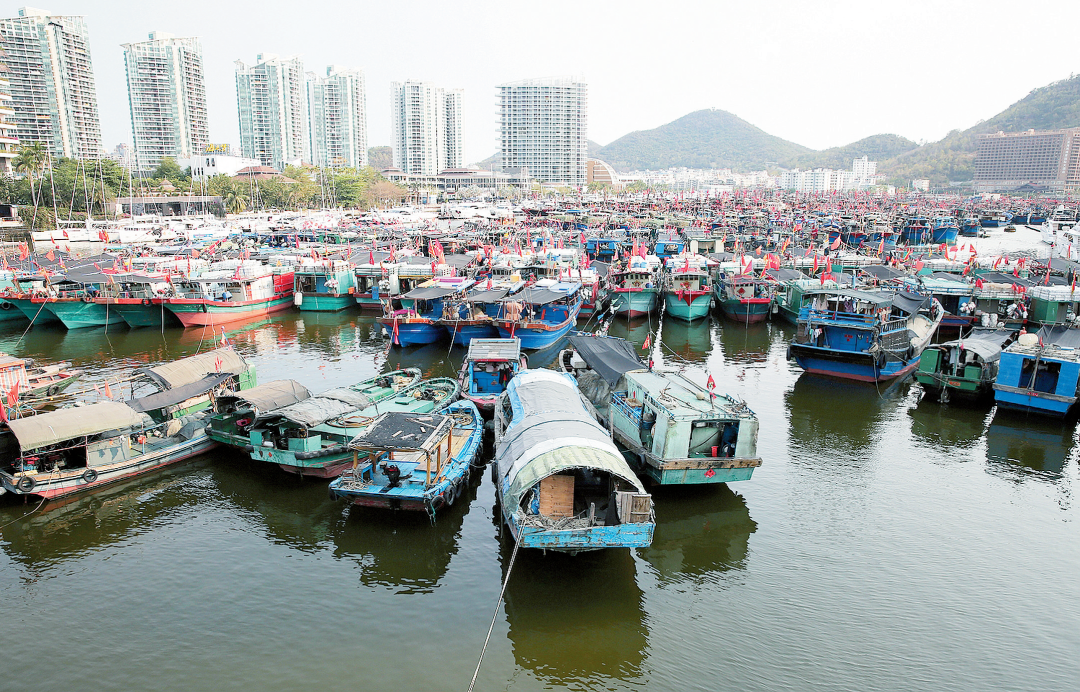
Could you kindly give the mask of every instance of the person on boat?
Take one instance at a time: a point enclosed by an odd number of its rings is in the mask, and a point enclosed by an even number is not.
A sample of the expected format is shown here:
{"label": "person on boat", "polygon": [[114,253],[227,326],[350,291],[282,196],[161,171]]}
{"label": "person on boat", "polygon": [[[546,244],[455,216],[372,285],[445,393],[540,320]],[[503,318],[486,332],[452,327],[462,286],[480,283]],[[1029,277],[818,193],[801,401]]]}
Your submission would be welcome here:
{"label": "person on boat", "polygon": [[221,300],[226,302],[231,301],[233,297],[230,291],[227,289],[222,292]]}

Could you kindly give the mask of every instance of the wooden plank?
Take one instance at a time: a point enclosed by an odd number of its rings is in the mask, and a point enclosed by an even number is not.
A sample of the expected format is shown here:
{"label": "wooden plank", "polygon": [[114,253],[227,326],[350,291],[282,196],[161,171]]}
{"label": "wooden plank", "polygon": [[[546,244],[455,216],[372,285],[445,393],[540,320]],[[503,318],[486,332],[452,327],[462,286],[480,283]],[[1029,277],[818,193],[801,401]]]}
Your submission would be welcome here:
{"label": "wooden plank", "polygon": [[563,518],[573,516],[574,477],[570,475],[552,475],[540,481],[539,504],[539,514],[551,518]]}

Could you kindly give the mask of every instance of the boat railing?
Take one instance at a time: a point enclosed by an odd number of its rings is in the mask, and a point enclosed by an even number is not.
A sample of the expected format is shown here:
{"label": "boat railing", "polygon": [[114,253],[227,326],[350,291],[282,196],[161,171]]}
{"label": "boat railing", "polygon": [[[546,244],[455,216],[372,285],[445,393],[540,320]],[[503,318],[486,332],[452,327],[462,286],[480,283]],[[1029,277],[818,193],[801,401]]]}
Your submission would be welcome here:
{"label": "boat railing", "polygon": [[824,310],[809,308],[803,308],[800,314],[800,319],[806,319],[816,321],[829,321],[855,323],[871,325],[876,321],[876,315],[872,314],[868,315],[867,314],[847,312],[838,309],[828,310]]}

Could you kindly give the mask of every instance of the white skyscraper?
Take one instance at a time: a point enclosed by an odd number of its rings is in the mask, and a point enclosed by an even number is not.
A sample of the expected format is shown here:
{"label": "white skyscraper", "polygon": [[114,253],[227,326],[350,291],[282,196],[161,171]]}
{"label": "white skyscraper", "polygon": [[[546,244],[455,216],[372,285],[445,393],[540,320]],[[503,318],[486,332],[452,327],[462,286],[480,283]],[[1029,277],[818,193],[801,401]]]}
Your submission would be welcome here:
{"label": "white skyscraper", "polygon": [[506,169],[527,168],[530,177],[545,182],[579,186],[585,186],[587,175],[587,85],[576,78],[550,78],[514,82],[498,86],[499,117],[502,166]]}
{"label": "white skyscraper", "polygon": [[407,174],[433,176],[446,169],[461,167],[463,158],[462,89],[446,91],[428,82],[409,80],[391,83],[391,98],[394,166]]}
{"label": "white skyscraper", "polygon": [[0,20],[0,48],[5,52],[2,59],[7,68],[6,77],[10,83],[12,117],[18,139],[23,143],[42,143],[53,155],[84,159],[101,157],[102,151],[97,96],[90,53],[88,29],[83,18],[78,16],[53,16],[46,10],[25,7],[20,9],[18,17]]}
{"label": "white skyscraper", "polygon": [[311,162],[320,167],[347,167],[361,168],[368,164],[367,147],[366,91],[363,72],[332,65],[327,68],[327,77],[320,77],[313,73],[306,73],[306,93],[309,124],[309,148]]}
{"label": "white skyscraper", "polygon": [[123,45],[137,170],[150,171],[159,165],[163,157],[188,158],[202,153],[209,142],[205,86],[201,45],[198,38],[178,38],[164,32],[151,32],[147,41]]}
{"label": "white skyscraper", "polygon": [[288,164],[308,158],[306,150],[309,138],[306,125],[304,71],[300,56],[281,57],[271,54],[259,54],[257,65],[249,66],[239,60],[235,61],[241,147],[242,156],[258,159],[264,165],[281,170]]}

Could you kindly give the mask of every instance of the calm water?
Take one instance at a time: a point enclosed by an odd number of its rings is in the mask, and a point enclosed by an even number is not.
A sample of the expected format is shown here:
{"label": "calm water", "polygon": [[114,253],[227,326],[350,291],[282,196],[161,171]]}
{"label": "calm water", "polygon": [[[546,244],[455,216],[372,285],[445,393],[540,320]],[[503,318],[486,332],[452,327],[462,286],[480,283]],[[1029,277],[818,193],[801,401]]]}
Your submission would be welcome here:
{"label": "calm water", "polygon": [[[1080,680],[1080,516],[1073,495],[1078,483],[1076,427],[921,401],[917,384],[883,389],[806,377],[784,360],[790,329],[773,324],[745,327],[714,320],[693,327],[664,321],[664,359],[703,383],[711,372],[721,390],[743,397],[760,416],[762,466],[749,483],[657,491],[655,541],[649,549],[566,556],[519,553],[477,686],[478,690],[1074,690]],[[494,493],[488,472],[475,475],[472,492],[431,526],[425,517],[348,509],[327,499],[325,483],[298,480],[226,450],[32,515],[0,530],[0,638],[5,656],[4,689],[185,690],[466,690],[512,553],[493,516]],[[231,335],[238,349],[257,365],[260,382],[289,376],[318,391],[402,366],[420,365],[429,376],[455,374],[464,351],[440,346],[387,352],[372,320],[348,314],[310,317],[290,314]],[[199,331],[37,331],[19,342],[21,330],[0,332],[0,352],[74,361],[113,383],[134,366],[171,359],[211,346]],[[643,342],[650,321],[614,324],[612,334]],[[0,524],[16,520],[32,506],[0,497]]]}

